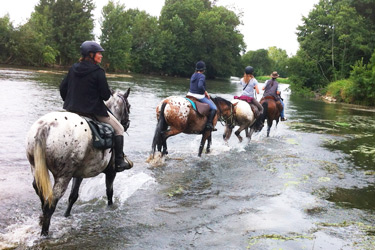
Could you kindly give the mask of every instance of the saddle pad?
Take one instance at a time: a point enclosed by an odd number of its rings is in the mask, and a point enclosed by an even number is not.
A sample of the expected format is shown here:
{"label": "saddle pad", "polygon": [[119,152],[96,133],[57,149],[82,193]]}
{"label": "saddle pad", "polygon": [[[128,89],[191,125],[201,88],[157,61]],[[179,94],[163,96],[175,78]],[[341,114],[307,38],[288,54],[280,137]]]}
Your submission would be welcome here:
{"label": "saddle pad", "polygon": [[185,97],[185,99],[189,101],[192,105],[194,110],[197,111],[197,109],[195,103],[191,100],[189,98]]}
{"label": "saddle pad", "polygon": [[253,99],[254,98],[250,97],[242,95],[243,96],[234,96],[234,99],[237,99],[245,101],[249,103],[251,103]]}
{"label": "saddle pad", "polygon": [[113,147],[114,141],[114,131],[113,127],[108,124],[93,120],[93,119],[86,117],[82,116],[80,116],[86,120],[92,132],[93,140],[93,145],[95,148],[102,149],[108,149]]}

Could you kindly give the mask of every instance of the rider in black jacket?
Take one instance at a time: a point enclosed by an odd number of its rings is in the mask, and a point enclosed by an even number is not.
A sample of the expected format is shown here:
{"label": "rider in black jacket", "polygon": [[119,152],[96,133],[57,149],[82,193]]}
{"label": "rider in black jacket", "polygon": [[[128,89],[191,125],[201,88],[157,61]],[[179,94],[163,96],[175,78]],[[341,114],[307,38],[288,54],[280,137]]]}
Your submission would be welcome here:
{"label": "rider in black jacket", "polygon": [[104,102],[109,99],[111,95],[111,91],[108,85],[104,69],[98,65],[102,59],[102,53],[104,50],[99,44],[93,41],[85,41],[80,48],[82,56],[79,62],[74,64],[69,70],[68,74],[65,76],[60,85],[60,94],[64,102],[63,108],[69,111],[85,115],[95,116],[98,121],[110,124],[115,129],[115,163],[116,171],[120,172],[130,168],[129,164],[125,163],[123,149],[123,137],[124,129],[120,122],[110,113],[108,112]]}

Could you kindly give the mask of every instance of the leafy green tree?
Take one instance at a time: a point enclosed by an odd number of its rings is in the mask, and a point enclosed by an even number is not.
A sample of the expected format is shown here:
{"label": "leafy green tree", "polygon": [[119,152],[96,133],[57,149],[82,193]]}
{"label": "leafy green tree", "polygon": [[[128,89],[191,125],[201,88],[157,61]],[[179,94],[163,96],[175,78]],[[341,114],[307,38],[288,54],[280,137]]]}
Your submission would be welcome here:
{"label": "leafy green tree", "polygon": [[359,61],[355,64],[351,73],[350,79],[355,83],[355,87],[353,88],[354,100],[360,100],[364,103],[371,106],[375,106],[375,49],[368,64],[363,64],[363,59]]}
{"label": "leafy green tree", "polygon": [[207,75],[210,79],[216,76],[223,77],[230,76],[235,74],[241,58],[240,54],[244,49],[243,35],[235,28],[241,23],[239,19],[234,12],[230,11],[223,7],[218,7],[214,6],[212,9],[200,13],[196,21],[199,25],[192,35],[193,45],[195,48],[193,52],[193,57],[203,59],[207,65]]}
{"label": "leafy green tree", "polygon": [[93,40],[94,37],[92,33],[93,32],[94,24],[93,16],[92,12],[94,8],[93,0],[72,0],[68,1],[64,0],[43,0],[49,2],[50,6],[50,10],[54,35],[54,41],[56,41],[58,52],[59,50],[59,56],[60,64],[64,65],[68,65],[76,62],[79,55],[79,48],[83,41],[88,40]]}
{"label": "leafy green tree", "polygon": [[[316,67],[311,67],[313,73],[316,68],[320,69],[318,75],[320,78],[315,84],[320,85],[320,84],[348,77],[352,65],[359,59],[363,57],[367,62],[370,57],[372,49],[374,48],[373,30],[369,29],[364,17],[360,15],[352,5],[354,1],[348,0],[321,0],[309,14],[308,17],[303,18],[304,24],[297,28],[298,41],[299,41],[301,50],[303,50],[307,60],[316,64]],[[297,73],[297,77],[301,75]]]}
{"label": "leafy green tree", "polygon": [[101,44],[105,50],[105,55],[103,62],[106,68],[110,71],[118,72],[119,71],[126,71],[130,69],[130,55],[132,43],[133,38],[129,30],[130,24],[130,16],[126,14],[125,5],[119,3],[115,4],[113,1],[109,1],[107,5],[103,7],[102,13],[101,28],[102,33],[100,37]]}
{"label": "leafy green tree", "polygon": [[160,72],[165,59],[163,51],[163,44],[161,32],[159,27],[157,18],[150,15],[143,11],[136,10],[130,9],[126,13],[130,18],[129,29],[132,36],[131,57],[131,70],[135,72],[140,73]]}
{"label": "leafy green tree", "polygon": [[163,36],[169,45],[167,49],[164,53],[166,57],[163,68],[166,73],[174,75],[190,76],[194,69],[195,63],[199,60],[205,60],[207,69],[206,73],[209,78],[217,76],[229,76],[234,74],[240,60],[240,53],[244,47],[243,37],[236,27],[240,24],[239,18],[232,12],[223,7],[214,6],[209,0],[166,0],[159,19],[161,30],[165,32]]}
{"label": "leafy green tree", "polygon": [[277,71],[280,76],[286,78],[288,75],[288,56],[286,50],[281,49],[276,47],[272,47],[268,48],[268,55],[270,59],[271,59],[273,63],[272,67],[272,71]]}
{"label": "leafy green tree", "polygon": [[196,48],[191,34],[197,29],[196,24],[197,26],[196,20],[201,12],[211,7],[210,1],[192,0],[166,0],[161,12],[159,20],[161,29],[170,32],[171,36],[168,37],[172,51],[167,55],[171,56],[167,58],[163,66],[168,74],[186,76],[190,75],[192,70],[194,67],[194,61],[200,60],[203,58],[194,58],[193,52]]}
{"label": "leafy green tree", "polygon": [[11,44],[12,46],[12,34],[14,31],[14,29],[9,17],[9,15],[8,14],[3,17],[0,18],[0,61],[3,63],[9,63],[12,57]]}
{"label": "leafy green tree", "polygon": [[259,76],[268,75],[273,72],[272,71],[273,62],[271,59],[268,55],[268,51],[264,49],[258,49],[260,50],[252,51],[248,51],[247,53],[243,55],[241,59],[242,69],[242,74],[243,72],[245,67],[250,65],[250,66],[254,67],[254,72],[255,76]]}

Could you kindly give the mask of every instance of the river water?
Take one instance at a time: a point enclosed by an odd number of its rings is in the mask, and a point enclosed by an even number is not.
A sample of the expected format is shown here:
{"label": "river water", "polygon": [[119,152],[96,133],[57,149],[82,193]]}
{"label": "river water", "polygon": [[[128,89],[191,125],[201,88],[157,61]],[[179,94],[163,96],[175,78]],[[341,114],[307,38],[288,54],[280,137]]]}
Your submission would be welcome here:
{"label": "river water", "polygon": [[[266,138],[266,129],[254,135],[250,143],[245,140],[240,144],[234,134],[226,145],[221,137],[225,127],[217,124],[218,131],[213,134],[212,152],[197,158],[200,136],[181,134],[168,139],[169,155],[162,166],[154,167],[145,162],[151,151],[151,144],[156,124],[155,108],[162,98],[172,95],[186,95],[190,79],[169,78],[137,75],[130,76],[108,75],[110,87],[125,90],[130,86],[131,123],[125,138],[125,152],[134,163],[134,169],[117,174],[114,185],[114,207],[106,207],[104,175],[84,180],[80,190],[80,196],[73,208],[71,217],[65,218],[63,214],[67,205],[68,191],[60,201],[52,218],[49,237],[41,237],[38,222],[40,212],[40,202],[32,187],[32,176],[25,152],[25,139],[27,131],[33,122],[48,112],[63,110],[58,88],[64,72],[4,68],[0,69],[0,139],[0,249],[375,249],[375,115],[374,110],[351,105],[333,104],[298,98],[291,95],[287,85],[282,85],[282,93],[286,106],[286,116],[288,120],[271,129],[270,137]],[[210,93],[230,100],[242,90],[235,80],[207,81],[207,86]]]}

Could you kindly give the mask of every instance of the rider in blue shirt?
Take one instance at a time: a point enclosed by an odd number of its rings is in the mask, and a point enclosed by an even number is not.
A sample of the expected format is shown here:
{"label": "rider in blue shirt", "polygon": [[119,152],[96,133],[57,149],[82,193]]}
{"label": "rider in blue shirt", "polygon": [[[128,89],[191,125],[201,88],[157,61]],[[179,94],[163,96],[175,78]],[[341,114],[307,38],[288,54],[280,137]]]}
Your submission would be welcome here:
{"label": "rider in blue shirt", "polygon": [[187,95],[192,96],[196,98],[201,102],[209,104],[210,108],[210,112],[206,125],[206,129],[213,130],[214,132],[213,120],[216,114],[217,110],[215,103],[211,100],[209,95],[206,90],[206,85],[204,72],[206,68],[206,64],[202,61],[198,61],[196,64],[196,69],[195,73],[191,76],[190,83],[190,87],[189,91]]}

